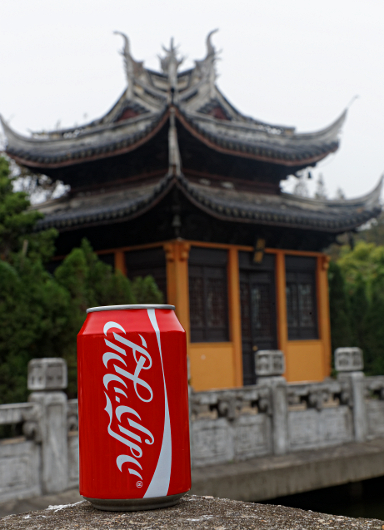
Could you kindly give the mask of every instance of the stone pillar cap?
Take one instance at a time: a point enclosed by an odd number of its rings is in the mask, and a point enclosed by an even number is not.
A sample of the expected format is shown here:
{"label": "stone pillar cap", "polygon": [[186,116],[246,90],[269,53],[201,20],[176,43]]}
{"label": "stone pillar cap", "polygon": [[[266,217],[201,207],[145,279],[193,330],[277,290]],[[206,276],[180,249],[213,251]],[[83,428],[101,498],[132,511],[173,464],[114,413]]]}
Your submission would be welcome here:
{"label": "stone pillar cap", "polygon": [[60,358],[42,358],[40,359],[32,359],[28,365],[28,390],[35,391],[47,391],[62,390],[67,388],[67,365],[64,359]]}
{"label": "stone pillar cap", "polygon": [[342,347],[336,349],[334,355],[335,363],[335,367],[336,371],[341,372],[350,372],[359,371],[363,370],[364,366],[363,357],[363,353],[361,349],[357,347]]}
{"label": "stone pillar cap", "polygon": [[255,354],[255,372],[258,377],[263,377],[280,376],[284,374],[285,370],[285,360],[283,352],[280,350],[258,350]]}

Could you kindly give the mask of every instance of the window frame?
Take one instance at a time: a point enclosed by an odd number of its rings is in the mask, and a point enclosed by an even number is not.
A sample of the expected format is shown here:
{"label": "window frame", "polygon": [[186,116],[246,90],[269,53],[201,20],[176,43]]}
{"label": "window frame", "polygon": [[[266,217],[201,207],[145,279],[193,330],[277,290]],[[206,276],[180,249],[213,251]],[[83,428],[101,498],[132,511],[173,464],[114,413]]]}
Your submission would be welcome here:
{"label": "window frame", "polygon": [[[317,258],[315,257],[285,255],[286,293],[287,326],[288,338],[289,341],[300,340],[319,340],[318,305],[317,272]],[[310,313],[314,325],[306,325],[303,322],[306,312],[303,302],[304,298],[300,298],[299,292],[300,286],[307,286],[311,286],[311,291],[309,294],[311,305],[309,315]],[[294,287],[293,292],[290,297],[288,293],[289,286]],[[292,315],[296,316],[296,324],[292,325]]]}
{"label": "window frame", "polygon": [[[228,250],[196,247],[192,247],[189,254],[188,267],[189,297],[190,323],[190,339],[191,343],[198,343],[229,342],[230,333],[229,326],[228,271]],[[209,325],[210,320],[208,315],[212,314],[212,307],[209,307],[209,294],[212,290],[209,286],[211,280],[219,280],[223,283],[220,288],[224,293],[221,306],[224,317],[222,326]],[[201,325],[194,324],[194,318],[192,310],[195,293],[192,280],[200,278],[202,283],[200,294],[197,301],[197,305],[201,306],[203,314],[201,321]]]}

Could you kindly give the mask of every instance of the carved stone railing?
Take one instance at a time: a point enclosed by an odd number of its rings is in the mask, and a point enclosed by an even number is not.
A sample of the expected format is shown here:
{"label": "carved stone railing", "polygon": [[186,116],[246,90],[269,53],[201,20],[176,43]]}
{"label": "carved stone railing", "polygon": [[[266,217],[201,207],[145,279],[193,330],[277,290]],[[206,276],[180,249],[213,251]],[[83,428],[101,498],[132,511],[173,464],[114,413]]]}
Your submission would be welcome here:
{"label": "carved stone railing", "polygon": [[367,438],[371,439],[380,437],[384,438],[384,376],[369,376],[364,379],[367,428]]}
{"label": "carved stone railing", "polygon": [[287,384],[281,381],[266,381],[254,386],[233,390],[191,393],[193,466],[199,467],[209,464],[241,460],[269,454],[279,454],[340,444],[354,440],[354,429],[352,392],[348,382],[329,380],[321,383]]}
{"label": "carved stone railing", "polygon": [[[344,348],[335,352],[335,365],[338,369],[337,379],[327,379],[322,382],[295,384],[288,384],[282,375],[284,368],[283,353],[278,351],[262,351],[256,353],[255,365],[258,371],[258,384],[243,388],[197,392],[190,390],[192,464],[196,467],[240,461],[267,455],[278,455],[333,446],[355,441],[359,442],[384,436],[384,376],[365,377],[362,371],[362,351],[356,348]],[[31,392],[28,403],[0,405],[0,425],[17,424],[20,437],[0,440],[0,502],[16,498],[26,498],[44,493],[52,493],[76,486],[78,482],[78,423],[77,400],[67,400],[63,390],[67,386],[66,365],[62,359],[41,359],[30,361],[28,387]]]}
{"label": "carved stone railing", "polygon": [[271,453],[273,444],[272,435],[272,405],[270,388],[266,386],[255,386],[241,389],[192,393],[190,398],[192,419],[191,426],[192,458],[194,466],[201,466],[237,460],[242,460]]}
{"label": "carved stone railing", "polygon": [[21,425],[21,437],[0,440],[0,502],[16,498],[26,498],[37,495],[62,491],[78,484],[78,449],[77,422],[77,400],[68,401],[63,389],[67,388],[67,368],[64,360],[55,358],[31,360],[28,369],[28,389],[32,391],[29,397],[29,403],[4,405],[0,405],[0,425]]}

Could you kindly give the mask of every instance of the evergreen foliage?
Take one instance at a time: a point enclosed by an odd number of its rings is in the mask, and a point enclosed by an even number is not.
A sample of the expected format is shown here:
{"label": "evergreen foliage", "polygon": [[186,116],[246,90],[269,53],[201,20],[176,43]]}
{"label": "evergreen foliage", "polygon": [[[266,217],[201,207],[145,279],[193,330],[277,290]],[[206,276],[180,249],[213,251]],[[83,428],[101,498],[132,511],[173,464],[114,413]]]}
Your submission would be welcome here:
{"label": "evergreen foliage", "polygon": [[350,324],[350,314],[349,301],[346,289],[344,278],[340,268],[338,264],[331,261],[328,273],[329,281],[330,314],[330,318],[332,327],[331,339],[332,343],[332,353],[338,347],[351,346],[351,338],[352,332]]}
{"label": "evergreen foliage", "polygon": [[358,346],[363,350],[364,356],[365,372],[371,375],[384,375],[384,246],[378,246],[373,243],[359,241],[353,249],[345,245],[341,250],[339,259],[335,262],[331,260],[329,272],[330,308],[332,343],[332,350],[338,347],[347,346]]}
{"label": "evergreen foliage", "polygon": [[26,193],[13,191],[8,161],[0,156],[0,370],[0,404],[25,401],[27,396],[27,363],[33,358],[58,356],[67,359],[69,371],[69,382],[68,395],[73,398],[76,394],[76,337],[86,317],[85,311],[88,307],[104,305],[138,303],[162,303],[162,295],[152,277],[138,278],[132,283],[118,271],[114,272],[112,267],[102,262],[93,251],[88,241],[83,239],[80,248],[75,248],[56,269],[54,275],[47,272],[45,265],[54,255],[54,242],[57,235],[55,230],[33,231],[37,220],[42,217],[40,213],[29,209],[30,204]]}

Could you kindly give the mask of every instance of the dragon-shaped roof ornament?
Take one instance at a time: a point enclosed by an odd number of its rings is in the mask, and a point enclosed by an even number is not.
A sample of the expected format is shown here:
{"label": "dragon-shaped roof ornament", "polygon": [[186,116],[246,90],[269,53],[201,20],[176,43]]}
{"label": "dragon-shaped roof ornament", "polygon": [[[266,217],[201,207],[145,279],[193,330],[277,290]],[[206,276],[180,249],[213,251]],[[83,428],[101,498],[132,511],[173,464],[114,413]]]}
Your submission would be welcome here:
{"label": "dragon-shaped roof ornament", "polygon": [[114,34],[123,36],[124,42],[124,47],[120,52],[124,59],[124,66],[128,85],[126,95],[128,99],[132,99],[133,95],[134,79],[144,72],[143,62],[139,62],[134,60],[130,52],[130,43],[129,39],[126,34],[118,31],[114,31]]}
{"label": "dragon-shaped roof ornament", "polygon": [[215,65],[217,58],[218,54],[212,42],[212,35],[219,31],[216,29],[210,32],[207,36],[206,41],[207,53],[206,57],[202,60],[195,60],[196,67],[201,77],[207,79],[210,87],[211,97],[214,97],[214,92],[215,82],[217,75]]}

